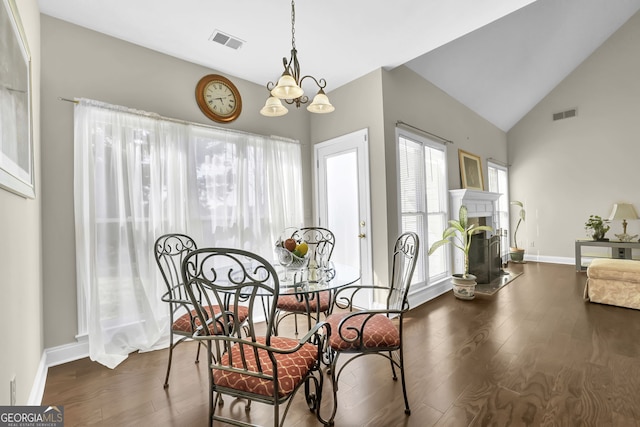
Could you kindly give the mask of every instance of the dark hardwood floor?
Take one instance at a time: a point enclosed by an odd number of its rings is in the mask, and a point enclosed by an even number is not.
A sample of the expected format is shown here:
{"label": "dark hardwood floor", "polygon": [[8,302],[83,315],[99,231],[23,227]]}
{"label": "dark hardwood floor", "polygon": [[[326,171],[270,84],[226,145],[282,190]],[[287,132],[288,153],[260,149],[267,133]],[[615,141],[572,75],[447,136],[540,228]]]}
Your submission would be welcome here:
{"label": "dark hardwood floor", "polygon": [[[354,363],[344,372],[339,385],[339,404],[336,426],[596,426],[634,426],[640,424],[640,311],[584,302],[582,296],[586,273],[576,273],[573,266],[535,263],[508,266],[514,270],[523,270],[524,274],[491,297],[479,297],[472,301],[456,300],[450,292],[412,310],[405,320],[405,362],[412,415],[405,417],[400,383],[392,381],[388,361],[379,357],[365,357]],[[205,363],[194,364],[196,344],[184,343],[177,347],[168,390],[163,389],[168,350],[133,355],[114,370],[85,359],[50,368],[42,404],[64,405],[66,426],[207,426],[207,381]],[[260,425],[272,425],[272,408],[255,403],[247,414],[243,404],[227,398],[221,410]],[[303,393],[298,393],[285,425],[319,425],[304,403]]]}

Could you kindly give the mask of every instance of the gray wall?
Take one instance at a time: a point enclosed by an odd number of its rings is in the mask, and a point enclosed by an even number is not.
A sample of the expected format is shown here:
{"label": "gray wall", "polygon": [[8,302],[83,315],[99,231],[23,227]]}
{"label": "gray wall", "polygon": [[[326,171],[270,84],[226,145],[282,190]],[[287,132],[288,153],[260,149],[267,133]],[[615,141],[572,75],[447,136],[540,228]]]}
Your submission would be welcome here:
{"label": "gray wall", "polygon": [[[196,65],[46,16],[42,14],[42,60],[43,156],[46,160],[42,167],[43,250],[44,296],[47,303],[44,308],[45,328],[44,344],[46,348],[74,342],[78,329],[76,303],[75,243],[73,201],[73,104],[58,100],[58,97],[70,98],[83,97],[157,113],[163,116],[268,135],[277,135],[300,140],[303,145],[303,167],[309,170],[309,120],[307,111],[291,109],[288,115],[278,118],[267,118],[258,114],[268,94],[265,87],[230,76],[242,95],[243,109],[240,118],[226,126],[213,123],[201,113],[195,101],[195,87],[200,77],[217,71]],[[306,207],[310,206],[311,183],[309,177],[305,177]],[[306,221],[311,222],[311,211],[306,208]],[[274,68],[275,78],[280,70]]]}
{"label": "gray wall", "polygon": [[386,187],[385,154],[385,144],[383,123],[382,70],[378,69],[356,80],[333,91],[329,94],[332,104],[336,107],[336,111],[331,114],[313,116],[311,128],[311,140],[313,144],[323,142],[333,138],[366,128],[368,132],[368,137],[371,198],[371,232],[373,275],[374,283],[386,283],[388,279],[387,226],[387,215],[386,211],[387,199],[385,192],[378,190]]}
{"label": "gray wall", "polygon": [[[640,12],[636,14],[508,132],[508,146],[511,186],[511,198],[524,201],[528,217],[517,235],[525,241],[528,256],[562,262],[573,262],[575,239],[586,238],[584,224],[591,213],[609,217],[614,202],[632,202],[640,214],[640,189],[638,185],[638,163],[640,156]],[[552,122],[552,113],[577,108],[577,117]],[[606,237],[615,239],[614,234],[623,232],[620,222],[615,221]],[[640,234],[640,221],[629,221],[628,234]]]}
{"label": "gray wall", "polygon": [[41,212],[40,208],[43,192],[41,185],[43,179],[40,175],[41,154],[40,131],[40,15],[36,0],[21,0],[16,1],[30,51],[32,64],[32,95],[34,166],[36,199],[26,199],[4,190],[0,188],[0,293],[1,297],[0,322],[3,326],[0,331],[0,406],[10,405],[9,381],[15,376],[17,404],[26,404],[28,399],[43,351],[43,340],[41,244]]}
{"label": "gray wall", "polygon": [[398,120],[447,138],[456,142],[447,146],[448,166],[448,181],[450,189],[460,188],[460,180],[457,149],[462,149],[478,155],[483,159],[484,175],[486,180],[486,157],[492,157],[503,161],[507,160],[506,134],[436,87],[406,67],[402,66],[391,71],[377,70],[330,93],[331,101],[337,107],[334,114],[313,118],[311,128],[311,142],[317,143],[364,128],[369,129],[369,149],[372,193],[371,197],[374,279],[375,283],[387,283],[390,272],[388,261],[398,233],[396,159],[395,125]]}
{"label": "gray wall", "polygon": [[[502,131],[406,67],[402,66],[384,74],[384,114],[386,149],[387,189],[389,196],[388,212],[389,224],[389,238],[394,240],[398,233],[396,165],[395,128],[397,122],[401,121],[410,125],[452,141],[454,144],[447,144],[448,189],[460,189],[461,184],[458,155],[459,149],[478,155],[482,160],[485,191],[488,187],[487,174],[487,158],[493,158],[505,162],[507,158],[506,134]],[[452,215],[457,216],[457,212]]]}

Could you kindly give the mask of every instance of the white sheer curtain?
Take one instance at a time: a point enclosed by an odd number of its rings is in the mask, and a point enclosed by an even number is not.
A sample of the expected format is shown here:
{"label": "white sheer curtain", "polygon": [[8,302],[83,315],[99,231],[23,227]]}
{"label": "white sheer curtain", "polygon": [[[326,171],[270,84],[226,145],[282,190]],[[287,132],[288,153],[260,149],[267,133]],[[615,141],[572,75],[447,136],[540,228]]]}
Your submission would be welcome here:
{"label": "white sheer curtain", "polygon": [[91,358],[113,369],[133,351],[146,351],[165,347],[168,343],[168,307],[160,299],[165,289],[154,260],[153,244],[159,235],[170,232],[181,232],[191,235],[200,246],[243,247],[269,258],[273,258],[273,244],[284,227],[301,225],[303,219],[300,158],[300,147],[298,143],[170,120],[156,115],[88,100],[80,100],[75,109],[75,151],[74,192],[76,235],[76,256],[79,302],[79,334],[88,334]]}

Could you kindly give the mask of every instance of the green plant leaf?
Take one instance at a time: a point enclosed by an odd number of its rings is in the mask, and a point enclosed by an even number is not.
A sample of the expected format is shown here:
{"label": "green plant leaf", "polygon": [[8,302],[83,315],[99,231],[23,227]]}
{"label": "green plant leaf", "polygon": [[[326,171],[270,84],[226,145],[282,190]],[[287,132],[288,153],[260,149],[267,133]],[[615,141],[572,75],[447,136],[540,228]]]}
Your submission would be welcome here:
{"label": "green plant leaf", "polygon": [[434,242],[428,252],[428,255],[432,255],[437,249],[446,244],[451,243],[450,240],[446,239],[443,239],[436,242]]}
{"label": "green plant leaf", "polygon": [[474,234],[484,231],[493,231],[493,228],[490,226],[479,226],[474,229]]}
{"label": "green plant leaf", "polygon": [[461,205],[459,211],[459,223],[462,229],[466,229],[467,228],[468,220],[468,211],[465,205]]}
{"label": "green plant leaf", "polygon": [[451,230],[453,230],[453,232],[457,231],[462,233],[463,231],[464,233],[464,229],[462,226],[458,221],[454,220],[449,220],[450,227],[446,230],[445,229],[445,233],[446,233]]}
{"label": "green plant leaf", "polygon": [[523,203],[519,201],[515,200],[514,200],[509,203],[513,205],[520,207],[519,218],[514,231],[513,236],[513,240],[514,244],[513,247],[518,247],[517,240],[517,235],[521,222],[525,220],[525,212]]}

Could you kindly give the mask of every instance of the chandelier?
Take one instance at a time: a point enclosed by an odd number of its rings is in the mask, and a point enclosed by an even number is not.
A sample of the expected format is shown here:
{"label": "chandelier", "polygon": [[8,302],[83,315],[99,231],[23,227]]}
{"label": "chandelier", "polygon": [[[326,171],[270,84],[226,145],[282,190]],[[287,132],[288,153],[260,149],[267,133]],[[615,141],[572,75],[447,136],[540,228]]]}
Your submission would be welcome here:
{"label": "chandelier", "polygon": [[305,95],[302,87],[302,83],[305,79],[309,79],[313,80],[319,89],[312,102],[307,106],[307,110],[314,113],[329,113],[335,110],[324,91],[326,84],[325,78],[318,79],[312,76],[308,75],[301,77],[300,66],[297,56],[297,51],[295,43],[295,7],[294,0],[292,0],[291,4],[292,42],[291,57],[287,62],[287,57],[283,58],[284,71],[278,81],[277,85],[270,81],[266,86],[271,95],[267,100],[264,107],[260,111],[261,115],[272,117],[281,116],[287,114],[288,110],[281,102],[283,100],[288,104],[295,104],[298,109],[301,105],[309,102],[309,98]]}

